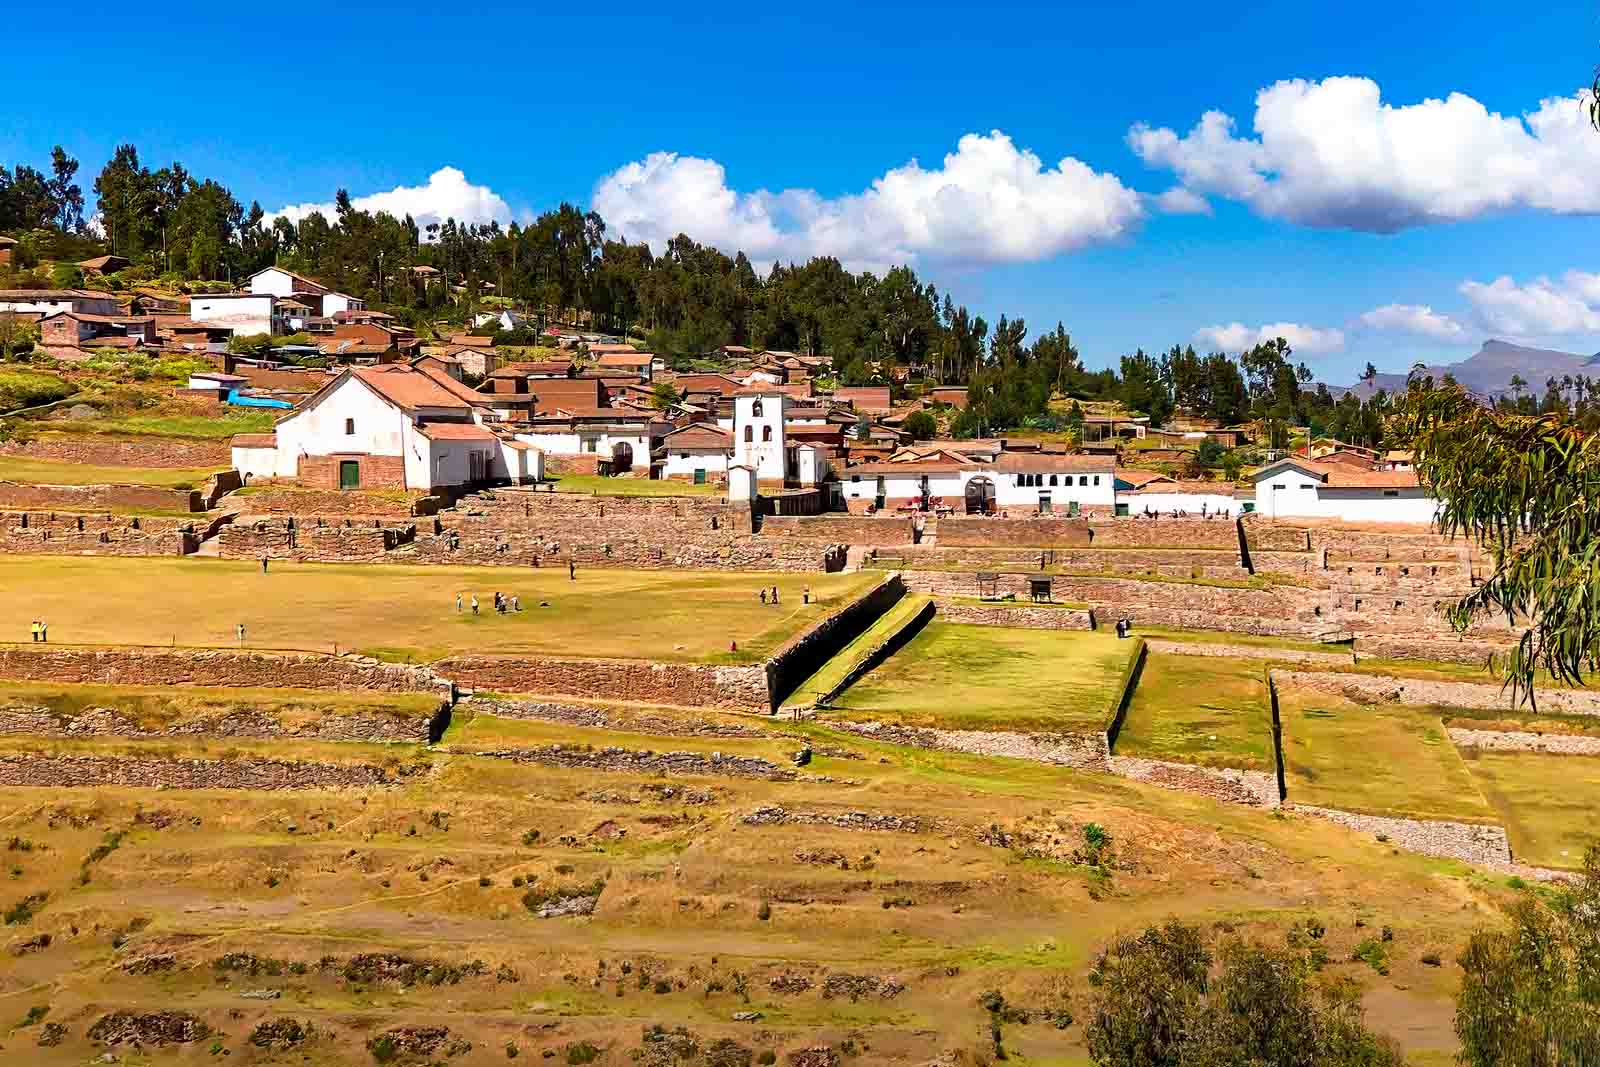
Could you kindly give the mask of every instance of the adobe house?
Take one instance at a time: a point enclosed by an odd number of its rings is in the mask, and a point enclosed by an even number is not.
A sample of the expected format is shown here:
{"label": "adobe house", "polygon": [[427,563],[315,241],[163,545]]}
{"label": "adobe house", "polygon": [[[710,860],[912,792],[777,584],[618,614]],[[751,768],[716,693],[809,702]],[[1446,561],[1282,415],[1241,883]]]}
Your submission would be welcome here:
{"label": "adobe house", "polygon": [[10,266],[13,262],[16,248],[19,242],[15,239],[7,236],[0,235],[0,266]]}

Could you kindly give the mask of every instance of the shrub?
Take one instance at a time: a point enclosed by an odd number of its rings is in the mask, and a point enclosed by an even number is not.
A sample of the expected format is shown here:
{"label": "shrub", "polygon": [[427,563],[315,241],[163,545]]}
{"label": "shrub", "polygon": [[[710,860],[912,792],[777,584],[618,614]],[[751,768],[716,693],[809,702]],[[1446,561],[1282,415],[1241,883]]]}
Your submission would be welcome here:
{"label": "shrub", "polygon": [[601,1050],[589,1042],[585,1041],[566,1046],[566,1063],[570,1065],[581,1065],[593,1063],[599,1058]]}
{"label": "shrub", "polygon": [[761,921],[766,921],[770,920],[772,914],[772,910],[769,902],[764,900],[760,904],[757,911],[757,918]]}
{"label": "shrub", "polygon": [[1381,975],[1389,974],[1387,963],[1387,954],[1381,943],[1368,937],[1360,943],[1352,953],[1352,960],[1365,962],[1375,971]]}
{"label": "shrub", "polygon": [[758,1056],[756,1062],[764,1067],[770,1067],[770,1065],[775,1064],[777,1059],[776,1054],[773,1050],[764,1050]]}

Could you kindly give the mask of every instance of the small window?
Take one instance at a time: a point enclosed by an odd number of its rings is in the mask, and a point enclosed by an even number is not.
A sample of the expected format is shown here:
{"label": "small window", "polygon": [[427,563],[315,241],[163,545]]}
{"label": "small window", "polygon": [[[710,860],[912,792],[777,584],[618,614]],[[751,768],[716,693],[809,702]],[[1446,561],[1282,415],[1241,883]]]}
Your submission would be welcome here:
{"label": "small window", "polygon": [[852,475],[852,479],[851,479],[853,483],[859,483],[861,479],[859,474],[855,475]]}
{"label": "small window", "polygon": [[352,417],[345,420],[345,435],[355,435],[355,421]]}
{"label": "small window", "polygon": [[761,417],[763,414],[763,405],[761,400],[758,399],[753,402],[751,411],[753,417]]}
{"label": "small window", "polygon": [[1093,478],[1093,486],[1100,486],[1100,476],[1096,474]]}
{"label": "small window", "polygon": [[744,441],[747,443],[753,443],[753,427],[746,425],[744,428]]}
{"label": "small window", "polygon": [[1398,490],[1385,490],[1383,494],[1385,498],[1386,497],[1398,497],[1399,493]]}
{"label": "small window", "polygon": [[1049,476],[1049,485],[1053,487],[1058,485],[1058,476],[1053,474]]}
{"label": "small window", "polygon": [[772,426],[764,426],[762,438],[764,442],[770,442],[772,439]]}
{"label": "small window", "polygon": [[1088,476],[1079,476],[1079,486],[1088,486]]}
{"label": "small window", "polygon": [[1283,484],[1273,484],[1272,487],[1273,490],[1282,490],[1287,487]]}

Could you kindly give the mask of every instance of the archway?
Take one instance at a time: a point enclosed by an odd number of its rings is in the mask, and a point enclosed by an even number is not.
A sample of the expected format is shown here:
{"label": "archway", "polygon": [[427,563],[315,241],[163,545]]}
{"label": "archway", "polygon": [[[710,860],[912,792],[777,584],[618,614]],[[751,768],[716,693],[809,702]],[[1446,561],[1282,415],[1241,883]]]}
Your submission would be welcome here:
{"label": "archway", "polygon": [[987,477],[974,477],[965,484],[965,509],[967,514],[991,514],[995,509],[995,487],[993,481]]}
{"label": "archway", "polygon": [[618,442],[613,446],[612,461],[612,474],[631,473],[634,462],[634,453],[631,444],[624,442]]}

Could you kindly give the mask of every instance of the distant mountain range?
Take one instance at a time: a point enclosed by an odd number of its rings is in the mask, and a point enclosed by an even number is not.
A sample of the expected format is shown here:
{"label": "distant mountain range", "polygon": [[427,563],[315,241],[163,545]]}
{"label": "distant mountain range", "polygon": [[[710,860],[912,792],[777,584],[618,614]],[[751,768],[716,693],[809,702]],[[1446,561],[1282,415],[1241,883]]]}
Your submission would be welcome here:
{"label": "distant mountain range", "polygon": [[[1586,355],[1525,347],[1491,338],[1474,355],[1459,363],[1428,366],[1427,371],[1437,380],[1449,372],[1464,388],[1484,396],[1511,394],[1511,377],[1518,376],[1527,383],[1524,392],[1543,393],[1548,378],[1582,374],[1600,377],[1600,354]],[[1363,381],[1348,387],[1329,387],[1335,398],[1349,392],[1364,400],[1380,388],[1391,394],[1406,389],[1408,374],[1381,373],[1370,383]]]}

